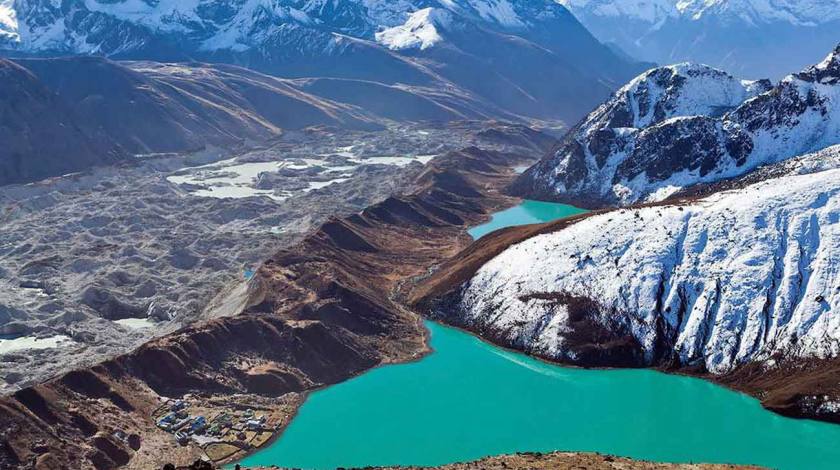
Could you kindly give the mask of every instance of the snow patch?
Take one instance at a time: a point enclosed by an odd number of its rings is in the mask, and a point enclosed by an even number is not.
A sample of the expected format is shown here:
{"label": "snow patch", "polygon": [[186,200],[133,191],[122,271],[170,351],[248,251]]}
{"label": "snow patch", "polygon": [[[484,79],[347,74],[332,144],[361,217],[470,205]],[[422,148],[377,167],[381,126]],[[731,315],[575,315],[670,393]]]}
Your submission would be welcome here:
{"label": "snow patch", "polygon": [[20,36],[18,32],[18,25],[17,14],[14,8],[14,0],[0,0],[0,39],[6,39],[15,42],[20,41]]}
{"label": "snow patch", "polygon": [[375,34],[376,41],[392,50],[416,49],[425,50],[443,41],[438,28],[444,29],[452,22],[452,17],[447,11],[434,8],[425,8],[413,13],[403,25],[393,27]]}
{"label": "snow patch", "polygon": [[44,338],[39,338],[32,336],[27,336],[11,339],[0,339],[0,354],[4,354],[21,351],[61,348],[71,347],[76,344],[71,338],[65,335],[58,335]]}

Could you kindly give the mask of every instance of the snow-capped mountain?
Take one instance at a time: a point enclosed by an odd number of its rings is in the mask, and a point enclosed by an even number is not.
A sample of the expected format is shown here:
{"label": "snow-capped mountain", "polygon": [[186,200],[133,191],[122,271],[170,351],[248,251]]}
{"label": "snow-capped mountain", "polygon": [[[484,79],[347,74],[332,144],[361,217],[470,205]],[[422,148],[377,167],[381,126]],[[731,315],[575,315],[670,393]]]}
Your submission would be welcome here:
{"label": "snow-capped mountain", "polygon": [[840,143],[840,50],[840,45],[819,64],[787,77],[774,86],[767,81],[740,81],[721,71],[705,66],[682,64],[654,69],[631,81],[568,133],[560,149],[527,171],[515,184],[514,191],[526,196],[574,203],[590,207],[662,200],[680,189],[696,184],[712,182],[741,175],[758,167]]}
{"label": "snow-capped mountain", "polygon": [[548,358],[585,365],[696,366],[714,373],[724,373],[746,363],[774,358],[826,358],[840,355],[840,319],[834,314],[840,306],[840,145],[762,170],[770,178],[693,201],[613,211],[587,217],[555,232],[535,236],[509,247],[484,265],[435,312],[450,321],[494,340]]}
{"label": "snow-capped mountain", "polygon": [[694,61],[708,64],[738,75],[754,74],[759,77],[779,78],[790,71],[799,69],[816,60],[840,39],[840,5],[834,0],[557,0],[571,11],[599,40],[616,45],[629,54],[640,59],[663,63]]}
{"label": "snow-capped mountain", "polygon": [[590,106],[606,98],[610,91],[645,68],[622,58],[596,40],[566,9],[552,0],[49,0],[0,0],[0,49],[11,55],[98,54],[119,58],[173,61],[196,60],[231,63],[286,77],[329,77],[427,89],[459,89],[466,99],[485,99],[512,113],[541,118],[578,119]]}

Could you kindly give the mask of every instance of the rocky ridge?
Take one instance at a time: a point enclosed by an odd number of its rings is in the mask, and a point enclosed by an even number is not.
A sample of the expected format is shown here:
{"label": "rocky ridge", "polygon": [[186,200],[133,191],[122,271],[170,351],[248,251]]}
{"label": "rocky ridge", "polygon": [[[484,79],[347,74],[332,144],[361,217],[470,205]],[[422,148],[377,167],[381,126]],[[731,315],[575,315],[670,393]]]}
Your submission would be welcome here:
{"label": "rocky ridge", "polygon": [[[399,1],[344,0],[337,2],[322,0],[238,1],[198,0],[186,2],[70,1],[59,6],[48,0],[5,0],[0,13],[0,49],[11,55],[95,54],[116,58],[179,62],[195,60],[236,64],[287,78],[329,78],[339,94],[351,87],[364,89],[370,102],[385,102],[395,91],[453,94],[467,100],[491,103],[503,111],[532,119],[575,120],[592,105],[604,99],[613,87],[641,71],[643,66],[617,55],[594,39],[565,8],[550,0],[530,1],[519,0]],[[412,28],[430,36],[427,41],[410,40]],[[538,72],[543,80],[533,80]]]}
{"label": "rocky ridge", "polygon": [[486,237],[448,263],[415,292],[415,300],[435,317],[476,332],[500,344],[556,361],[586,366],[656,367],[695,374],[758,395],[766,407],[788,415],[838,421],[834,405],[840,398],[836,377],[840,332],[831,314],[840,298],[837,274],[838,167],[840,148],[836,147],[766,167],[738,179],[690,190],[664,202],[590,214],[547,224],[499,231]]}
{"label": "rocky ridge", "polygon": [[[236,66],[195,63],[173,63],[114,61],[99,57],[63,57],[65,58],[0,60],[0,87],[9,96],[0,96],[3,110],[0,132],[8,134],[0,151],[0,184],[21,183],[116,163],[129,164],[134,157],[219,149],[236,150],[263,145],[285,134],[311,127],[325,126],[350,132],[382,130],[401,122],[454,121],[509,116],[506,112],[486,101],[441,90],[410,90],[367,83],[316,79],[287,80],[267,75]],[[376,94],[381,101],[371,104],[371,93]],[[43,137],[48,133],[61,137],[56,139]]]}
{"label": "rocky ridge", "polygon": [[[463,122],[434,125],[407,125],[372,131],[347,131],[325,128],[287,131],[270,146],[235,154],[203,152],[181,156],[163,155],[132,160],[130,165],[105,167],[36,183],[0,188],[0,362],[0,394],[9,393],[73,369],[94,364],[133,349],[154,337],[165,335],[206,318],[236,312],[246,279],[262,261],[280,248],[291,246],[331,217],[353,214],[390,196],[408,191],[428,159],[475,144],[487,149],[537,157],[557,141],[548,136],[520,126],[481,122]],[[48,342],[64,339],[58,346]]]}
{"label": "rocky ridge", "polygon": [[[417,317],[389,296],[402,280],[424,273],[430,265],[456,253],[470,241],[464,230],[510,199],[497,192],[514,176],[509,166],[525,156],[469,148],[432,161],[414,181],[412,193],[386,199],[353,216],[330,220],[295,246],[280,251],[263,264],[251,282],[244,312],[186,328],[147,343],[135,351],[22,390],[0,400],[0,418],[3,430],[0,463],[6,468],[54,468],[64,466],[76,468],[147,468],[164,459],[180,464],[193,461],[199,449],[177,446],[172,436],[156,429],[149,415],[162,398],[196,394],[210,401],[259,401],[268,396],[286,423],[306,391],[336,382],[381,363],[409,360],[425,352],[424,331]],[[132,438],[122,441],[116,435],[127,435]]]}
{"label": "rocky ridge", "polygon": [[642,75],[623,88],[568,133],[558,151],[527,171],[514,186],[514,192],[522,196],[572,203],[587,207],[626,205],[638,202],[662,200],[683,187],[733,178],[763,166],[839,143],[840,46],[819,63],[787,77],[771,88],[767,81],[743,82],[709,67],[685,64],[654,69]]}
{"label": "rocky ridge", "polygon": [[837,42],[836,30],[840,22],[836,3],[831,0],[584,0],[558,0],[565,6],[599,39],[634,57],[663,64],[688,60],[708,64],[738,75],[779,78],[816,60]]}

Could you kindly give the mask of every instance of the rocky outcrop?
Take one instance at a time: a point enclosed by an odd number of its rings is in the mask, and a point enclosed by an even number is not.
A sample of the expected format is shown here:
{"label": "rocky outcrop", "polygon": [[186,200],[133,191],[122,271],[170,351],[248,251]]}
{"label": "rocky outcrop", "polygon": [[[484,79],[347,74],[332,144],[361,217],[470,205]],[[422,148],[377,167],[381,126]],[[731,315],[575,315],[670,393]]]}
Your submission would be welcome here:
{"label": "rocky outcrop", "polygon": [[680,189],[696,184],[713,182],[745,174],[758,167],[840,143],[840,109],[837,105],[840,88],[837,69],[840,62],[839,46],[820,63],[785,79],[770,88],[769,82],[741,82],[722,72],[707,67],[684,64],[654,69],[631,82],[569,132],[559,150],[528,170],[513,187],[515,194],[593,207],[634,204],[638,202],[662,200]]}
{"label": "rocky outcrop", "polygon": [[834,404],[840,397],[833,366],[840,352],[840,330],[831,313],[840,308],[840,289],[837,274],[837,221],[840,216],[840,147],[836,147],[764,168],[751,175],[658,204],[603,212],[545,225],[511,229],[485,237],[474,248],[450,262],[419,289],[415,299],[434,316],[476,332],[499,343],[557,361],[586,366],[651,366],[700,374],[762,396],[768,407],[786,414],[838,421]]}

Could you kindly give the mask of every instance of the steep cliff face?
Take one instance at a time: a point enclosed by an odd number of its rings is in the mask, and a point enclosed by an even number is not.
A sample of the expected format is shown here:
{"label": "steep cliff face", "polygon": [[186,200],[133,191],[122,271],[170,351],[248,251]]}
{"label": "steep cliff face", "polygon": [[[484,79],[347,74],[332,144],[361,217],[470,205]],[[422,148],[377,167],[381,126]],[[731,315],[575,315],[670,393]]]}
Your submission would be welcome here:
{"label": "steep cliff face", "polygon": [[702,66],[684,65],[666,67],[650,71],[628,84],[568,133],[560,149],[527,171],[513,187],[517,194],[593,207],[661,200],[682,188],[739,176],[758,167],[840,143],[840,50],[839,46],[820,63],[787,77],[772,88],[767,81],[741,82],[719,71]]}
{"label": "steep cliff face", "polygon": [[583,218],[558,231],[535,236],[514,244],[484,264],[434,310],[444,318],[506,344],[551,359],[585,365],[619,365],[693,367],[716,374],[729,374],[745,364],[760,362],[771,368],[775,361],[826,359],[840,355],[840,325],[831,313],[840,308],[839,246],[840,194],[840,146],[765,169],[762,174],[772,176],[702,198],[608,212]]}

